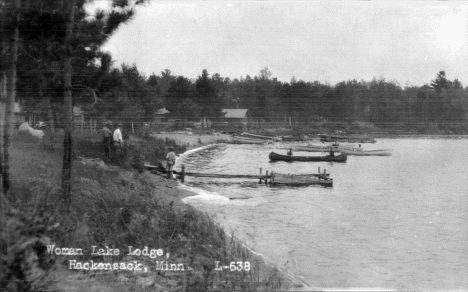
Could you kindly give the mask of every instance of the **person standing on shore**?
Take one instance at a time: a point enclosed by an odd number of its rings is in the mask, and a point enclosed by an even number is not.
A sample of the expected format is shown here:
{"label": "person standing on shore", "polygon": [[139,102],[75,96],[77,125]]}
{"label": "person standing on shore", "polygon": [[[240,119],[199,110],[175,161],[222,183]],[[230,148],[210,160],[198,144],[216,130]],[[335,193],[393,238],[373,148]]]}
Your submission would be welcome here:
{"label": "person standing on shore", "polygon": [[102,135],[102,141],[104,150],[105,158],[110,159],[111,157],[111,149],[112,145],[113,134],[111,130],[112,122],[110,121],[106,121],[105,125],[101,131]]}
{"label": "person standing on shore", "polygon": [[174,149],[171,145],[171,147],[169,147],[169,151],[166,156],[166,168],[167,178],[172,178],[173,167],[175,163],[176,159],[176,155],[174,151]]}
{"label": "person standing on shore", "polygon": [[122,131],[121,132],[122,126],[122,125],[123,124],[119,123],[113,134],[113,138],[115,153],[120,152],[121,149],[123,144]]}

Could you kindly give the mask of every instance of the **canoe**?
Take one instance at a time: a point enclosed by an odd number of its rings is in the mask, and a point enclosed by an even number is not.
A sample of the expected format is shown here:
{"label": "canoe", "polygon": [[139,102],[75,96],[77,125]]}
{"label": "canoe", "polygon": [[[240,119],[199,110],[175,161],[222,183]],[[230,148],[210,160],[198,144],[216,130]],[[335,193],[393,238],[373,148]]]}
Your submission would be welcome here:
{"label": "canoe", "polygon": [[267,140],[253,139],[238,136],[234,136],[230,138],[230,143],[241,144],[264,144],[268,142]]}
{"label": "canoe", "polygon": [[275,173],[271,180],[271,185],[280,185],[297,186],[320,185],[326,187],[333,187],[333,179],[327,177],[314,175],[315,174],[307,175],[297,175],[291,174],[293,175]]}
{"label": "canoe", "polygon": [[343,145],[335,146],[324,146],[318,145],[316,146],[293,146],[291,147],[293,151],[315,152],[329,152],[331,147],[334,151],[342,152],[340,151],[344,150],[351,150],[354,148],[350,146],[341,146]]}
{"label": "canoe", "polygon": [[278,154],[272,151],[269,155],[269,159],[272,161],[320,161],[341,162],[346,162],[347,158],[347,155],[342,153],[343,154],[332,156],[328,156],[330,155],[324,156],[294,156],[284,155]]}
{"label": "canoe", "polygon": [[369,150],[356,149],[354,150],[342,150],[338,152],[340,152],[348,155],[365,156],[391,156],[393,150],[391,149],[370,150]]}
{"label": "canoe", "polygon": [[244,132],[239,135],[239,136],[251,139],[262,140],[274,141],[278,141],[282,139],[280,137],[270,136],[261,135]]}

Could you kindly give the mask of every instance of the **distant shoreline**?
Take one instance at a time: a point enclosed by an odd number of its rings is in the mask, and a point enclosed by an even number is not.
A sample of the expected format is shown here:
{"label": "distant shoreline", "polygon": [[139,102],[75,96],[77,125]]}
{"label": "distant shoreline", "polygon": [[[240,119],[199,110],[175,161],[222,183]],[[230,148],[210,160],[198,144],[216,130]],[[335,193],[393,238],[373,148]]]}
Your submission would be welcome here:
{"label": "distant shoreline", "polygon": [[[211,144],[228,142],[230,135],[228,134],[215,134],[211,135],[203,134],[202,135],[194,133],[193,134],[173,133],[167,132],[169,133],[156,133],[155,136],[159,138],[166,139],[166,138],[174,140],[180,145],[188,145],[187,150],[191,150]],[[367,134],[341,134],[339,135],[354,137],[372,137],[376,139],[378,144],[378,139],[403,139],[407,138],[418,139],[468,139],[468,135],[446,134],[401,134],[379,133],[371,133]],[[309,136],[309,138],[317,138],[318,135],[314,135],[313,137]],[[298,132],[298,136],[303,134]],[[277,135],[280,136],[289,136],[287,135]],[[252,133],[260,133],[256,132],[252,131]]]}

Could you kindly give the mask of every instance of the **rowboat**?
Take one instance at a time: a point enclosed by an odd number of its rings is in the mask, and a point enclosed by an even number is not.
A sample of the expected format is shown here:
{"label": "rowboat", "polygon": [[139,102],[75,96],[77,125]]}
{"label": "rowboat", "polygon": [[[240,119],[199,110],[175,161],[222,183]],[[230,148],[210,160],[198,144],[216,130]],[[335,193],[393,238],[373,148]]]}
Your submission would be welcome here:
{"label": "rowboat", "polygon": [[239,135],[246,138],[260,140],[277,141],[281,140],[281,138],[279,137],[271,136],[261,135],[244,132]]}
{"label": "rowboat", "polygon": [[303,141],[306,139],[302,136],[297,136],[289,135],[285,135],[287,136],[282,136],[282,141],[290,141],[288,142],[297,141]]}
{"label": "rowboat", "polygon": [[293,146],[290,148],[294,151],[314,152],[329,152],[331,147],[334,151],[342,152],[342,150],[353,150],[353,146],[347,146],[337,145],[339,146],[333,145],[311,145],[309,146]]}
{"label": "rowboat", "polygon": [[364,156],[391,156],[393,150],[391,149],[370,150],[355,149],[353,150],[340,150],[339,152],[349,155]]}
{"label": "rowboat", "polygon": [[278,154],[272,151],[269,155],[269,159],[272,161],[320,161],[341,162],[346,162],[347,158],[347,155],[342,153],[343,154],[332,156],[329,155],[325,156],[302,156],[284,155]]}
{"label": "rowboat", "polygon": [[358,143],[376,143],[376,142],[375,138],[371,137],[353,137],[349,136],[329,135],[322,135],[324,134],[320,135],[319,136],[322,142],[339,142]]}
{"label": "rowboat", "polygon": [[315,185],[320,185],[326,187],[333,187],[333,179],[329,178],[325,176],[318,176],[313,174],[309,175],[305,175],[303,174],[299,175],[289,174],[283,174],[275,173],[271,179],[271,184],[274,185],[302,186]]}
{"label": "rowboat", "polygon": [[230,138],[230,143],[239,144],[265,144],[269,141],[266,140],[256,139],[247,138],[239,136],[234,136]]}
{"label": "rowboat", "polygon": [[376,139],[372,137],[349,137],[348,142],[351,143],[376,143]]}

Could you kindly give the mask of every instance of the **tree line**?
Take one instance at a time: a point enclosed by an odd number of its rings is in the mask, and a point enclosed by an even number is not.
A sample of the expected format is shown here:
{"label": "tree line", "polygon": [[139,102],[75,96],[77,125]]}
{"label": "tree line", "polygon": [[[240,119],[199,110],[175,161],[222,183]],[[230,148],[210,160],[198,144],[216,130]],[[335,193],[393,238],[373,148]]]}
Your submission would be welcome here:
{"label": "tree line", "polygon": [[96,89],[103,101],[93,107],[95,114],[125,121],[144,122],[152,121],[156,110],[164,107],[169,111],[171,116],[195,120],[203,117],[214,118],[223,116],[222,108],[241,108],[248,109],[252,117],[265,121],[277,120],[286,117],[293,117],[302,124],[306,125],[313,120],[324,120],[340,122],[362,121],[371,123],[385,130],[403,127],[408,130],[422,128],[435,127],[448,133],[465,133],[468,129],[468,87],[464,87],[458,79],[449,80],[444,71],[437,72],[434,79],[422,86],[409,85],[402,87],[398,82],[377,78],[367,81],[354,79],[340,82],[334,85],[316,81],[310,82],[293,78],[288,82],[282,82],[273,77],[271,71],[266,67],[260,70],[257,76],[248,76],[232,79],[222,76],[218,73],[210,75],[206,69],[195,79],[174,75],[168,68],[158,75],[154,73],[147,77],[139,71],[135,65],[122,64],[121,68],[114,68],[104,74],[101,81],[96,78],[90,79],[97,84],[87,83],[87,85]]}

